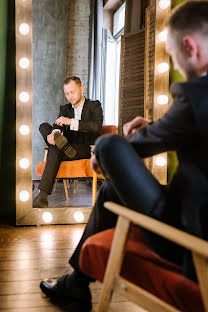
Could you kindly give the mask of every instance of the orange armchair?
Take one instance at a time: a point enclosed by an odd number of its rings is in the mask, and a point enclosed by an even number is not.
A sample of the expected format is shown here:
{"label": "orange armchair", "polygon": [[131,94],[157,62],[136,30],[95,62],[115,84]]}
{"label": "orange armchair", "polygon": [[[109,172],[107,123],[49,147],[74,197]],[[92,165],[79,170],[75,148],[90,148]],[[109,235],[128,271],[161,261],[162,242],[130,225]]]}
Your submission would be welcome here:
{"label": "orange armchair", "polygon": [[[69,196],[67,180],[70,178],[86,178],[90,177],[93,178],[92,193],[92,205],[94,205],[96,199],[97,179],[98,178],[104,178],[100,175],[98,176],[91,168],[90,163],[90,159],[79,159],[81,160],[66,161],[62,161],[60,165],[59,170],[56,177],[57,179],[59,178],[63,179],[64,186],[65,190],[66,198],[69,199]],[[36,167],[36,176],[41,178],[46,164],[48,148],[44,147],[45,150],[44,161],[38,163]],[[111,134],[116,133],[116,126],[114,125],[103,125],[101,131],[101,135],[107,134],[107,133]]]}
{"label": "orange armchair", "polygon": [[[86,274],[94,279],[101,281],[103,285],[99,302],[97,312],[107,312],[112,294],[115,290],[144,309],[150,312],[208,312],[208,286],[207,282],[208,278],[208,242],[144,215],[131,210],[114,203],[108,202],[104,206],[111,211],[119,215],[118,221],[115,229],[110,229],[96,234],[88,238],[82,247],[79,263],[81,270]],[[181,275],[181,267],[162,258],[153,251],[150,245],[139,228],[134,226],[130,227],[132,224],[136,224],[190,250],[192,254],[199,283],[198,284]]]}

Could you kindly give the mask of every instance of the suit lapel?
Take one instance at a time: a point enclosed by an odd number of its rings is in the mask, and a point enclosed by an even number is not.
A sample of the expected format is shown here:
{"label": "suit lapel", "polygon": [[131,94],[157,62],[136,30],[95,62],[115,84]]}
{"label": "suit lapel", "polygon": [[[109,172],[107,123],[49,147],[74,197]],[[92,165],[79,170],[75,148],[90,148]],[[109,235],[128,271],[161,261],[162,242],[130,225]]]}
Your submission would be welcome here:
{"label": "suit lapel", "polygon": [[70,118],[74,118],[74,110],[71,104],[69,102],[67,105],[66,103],[68,112]]}
{"label": "suit lapel", "polygon": [[89,106],[89,101],[90,100],[86,99],[85,100],[82,112],[81,119],[82,120],[86,120],[88,118]]}

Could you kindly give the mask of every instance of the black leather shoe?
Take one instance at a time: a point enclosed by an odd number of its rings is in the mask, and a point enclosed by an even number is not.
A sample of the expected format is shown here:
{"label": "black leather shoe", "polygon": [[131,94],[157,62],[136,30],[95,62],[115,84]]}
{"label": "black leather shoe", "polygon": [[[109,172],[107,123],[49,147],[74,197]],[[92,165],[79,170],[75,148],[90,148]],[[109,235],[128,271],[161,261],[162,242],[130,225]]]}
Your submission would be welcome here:
{"label": "black leather shoe", "polygon": [[54,303],[65,308],[71,312],[88,312],[90,311],[92,307],[91,300],[91,295],[90,290],[88,286],[68,288],[65,287],[65,282],[69,275],[65,275],[67,276],[64,276],[58,280],[51,279],[47,279],[43,281],[40,283],[40,287],[44,294]]}
{"label": "black leather shoe", "polygon": [[54,140],[56,145],[59,150],[63,151],[68,158],[74,158],[76,154],[76,150],[71,146],[70,145],[66,137],[64,136],[59,132],[55,132],[54,135]]}
{"label": "black leather shoe", "polygon": [[33,201],[33,208],[47,208],[48,206],[48,200],[46,199],[41,198],[39,195],[35,197]]}

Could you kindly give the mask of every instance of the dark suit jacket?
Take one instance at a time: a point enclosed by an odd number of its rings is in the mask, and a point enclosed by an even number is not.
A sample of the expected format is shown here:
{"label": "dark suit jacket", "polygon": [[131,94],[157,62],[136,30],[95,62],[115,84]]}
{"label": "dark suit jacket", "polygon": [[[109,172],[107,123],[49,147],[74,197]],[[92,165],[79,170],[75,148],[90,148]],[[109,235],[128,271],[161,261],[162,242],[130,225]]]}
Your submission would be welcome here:
{"label": "dark suit jacket", "polygon": [[[67,138],[71,144],[81,145],[85,145],[89,152],[90,150],[90,145],[94,144],[96,138],[101,135],[101,131],[103,119],[103,114],[100,102],[98,101],[92,101],[86,98],[85,100],[82,112],[81,119],[79,122],[79,127],[78,131],[70,130],[70,126],[63,126],[61,127],[53,123],[53,129],[60,129]],[[60,110],[59,117],[62,116],[70,118],[74,118],[74,111],[73,107],[71,103],[60,106]]]}
{"label": "dark suit jacket", "polygon": [[174,100],[172,105],[168,111],[163,117],[132,135],[129,136],[128,139],[141,157],[148,157],[166,151],[176,151],[179,162],[178,167],[167,192],[167,205],[164,210],[162,219],[168,223],[183,229],[188,232],[194,234],[207,240],[208,238],[208,140],[208,76],[204,76],[184,83],[177,83],[172,86],[171,91]]}

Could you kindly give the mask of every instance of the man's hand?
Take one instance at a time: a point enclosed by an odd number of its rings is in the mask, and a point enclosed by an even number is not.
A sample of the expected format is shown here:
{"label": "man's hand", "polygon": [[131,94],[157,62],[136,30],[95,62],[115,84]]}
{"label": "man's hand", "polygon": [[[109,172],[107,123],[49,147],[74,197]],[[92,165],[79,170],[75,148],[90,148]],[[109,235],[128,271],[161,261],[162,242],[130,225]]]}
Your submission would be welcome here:
{"label": "man's hand", "polygon": [[47,138],[48,143],[52,145],[55,145],[54,137],[54,133],[52,133],[48,135]]}
{"label": "man's hand", "polygon": [[56,124],[60,126],[66,125],[70,125],[71,123],[71,119],[66,117],[60,116],[62,117],[60,117],[55,121],[55,125]]}
{"label": "man's hand", "polygon": [[124,124],[123,128],[123,132],[125,136],[130,135],[128,134],[134,133],[138,130],[148,125],[150,123],[147,120],[142,117],[138,116],[136,117],[132,120],[129,122],[125,124]]}
{"label": "man's hand", "polygon": [[95,155],[94,154],[91,156],[90,163],[91,163],[91,167],[97,174],[101,174],[102,172],[101,170],[98,162]]}

